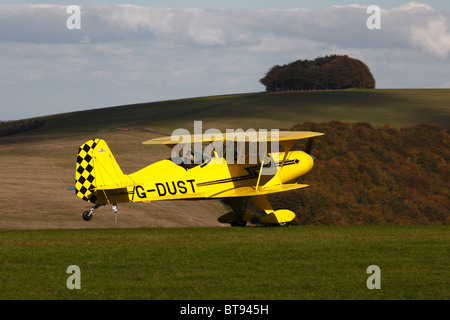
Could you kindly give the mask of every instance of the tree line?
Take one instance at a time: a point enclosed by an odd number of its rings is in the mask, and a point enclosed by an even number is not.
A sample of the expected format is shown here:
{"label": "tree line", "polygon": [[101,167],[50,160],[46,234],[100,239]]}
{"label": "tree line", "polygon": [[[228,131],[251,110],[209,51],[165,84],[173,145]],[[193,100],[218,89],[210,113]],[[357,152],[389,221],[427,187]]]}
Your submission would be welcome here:
{"label": "tree line", "polygon": [[11,135],[39,128],[45,125],[46,121],[45,120],[31,119],[24,119],[26,120],[4,121],[0,121],[0,137],[3,136]]}
{"label": "tree line", "polygon": [[267,92],[284,91],[311,90],[330,90],[354,88],[375,88],[375,80],[367,65],[357,59],[351,58],[346,55],[328,55],[324,57],[319,57],[313,60],[298,60],[282,66],[278,65],[273,66],[260,81],[266,88]]}
{"label": "tree line", "polygon": [[[331,225],[407,225],[450,224],[450,193],[448,185],[450,174],[450,128],[444,128],[438,125],[423,124],[398,129],[387,126],[376,128],[367,123],[344,123],[336,121],[325,123],[306,123],[295,126],[289,130],[308,130],[326,133],[314,141],[312,153],[316,158],[313,169],[298,182],[308,184],[309,188],[271,195],[270,199],[275,209],[285,208],[294,211],[297,216],[295,220],[296,224]],[[300,143],[297,148],[301,150],[305,147]]]}

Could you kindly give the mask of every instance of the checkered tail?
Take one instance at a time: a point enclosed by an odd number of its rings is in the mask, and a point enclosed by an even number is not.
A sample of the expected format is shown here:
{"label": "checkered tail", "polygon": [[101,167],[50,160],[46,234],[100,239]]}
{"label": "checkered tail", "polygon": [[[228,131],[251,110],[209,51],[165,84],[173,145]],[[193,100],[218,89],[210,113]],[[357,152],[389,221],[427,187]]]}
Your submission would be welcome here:
{"label": "checkered tail", "polygon": [[122,172],[105,141],[98,139],[93,139],[81,145],[78,151],[75,176],[75,192],[78,197],[94,204],[98,204],[98,199],[96,195],[95,189],[110,186],[118,185],[129,178],[122,173]]}

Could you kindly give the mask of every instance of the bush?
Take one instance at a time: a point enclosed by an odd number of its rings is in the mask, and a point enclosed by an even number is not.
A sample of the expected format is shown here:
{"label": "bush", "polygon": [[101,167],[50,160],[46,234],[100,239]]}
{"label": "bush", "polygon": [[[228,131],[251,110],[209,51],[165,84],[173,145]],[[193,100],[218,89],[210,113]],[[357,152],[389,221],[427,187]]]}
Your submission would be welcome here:
{"label": "bush", "polygon": [[[334,121],[326,123],[306,123],[295,126],[289,130],[308,130],[326,133],[314,141],[312,153],[316,158],[315,164],[311,172],[301,178],[300,183],[310,184],[310,188],[272,195],[271,200],[275,208],[288,208],[297,213],[296,223],[301,224],[321,224],[344,225],[373,224],[447,224],[450,213],[450,191],[449,187],[450,167],[450,133],[438,125],[416,125],[399,130],[386,126],[382,128],[374,128],[367,124],[353,124]],[[299,142],[298,149],[303,149],[303,144]]]}
{"label": "bush", "polygon": [[366,64],[359,60],[348,57],[349,56],[329,55],[331,56],[319,57],[313,60],[298,60],[283,66],[276,65],[270,69],[264,77],[260,81],[266,88],[267,92],[280,91],[313,90],[329,90],[355,88],[375,88],[375,80]]}
{"label": "bush", "polygon": [[5,136],[20,133],[22,132],[31,130],[36,129],[45,125],[46,121],[44,120],[30,119],[25,120],[9,121],[4,122],[0,122],[0,136]]}

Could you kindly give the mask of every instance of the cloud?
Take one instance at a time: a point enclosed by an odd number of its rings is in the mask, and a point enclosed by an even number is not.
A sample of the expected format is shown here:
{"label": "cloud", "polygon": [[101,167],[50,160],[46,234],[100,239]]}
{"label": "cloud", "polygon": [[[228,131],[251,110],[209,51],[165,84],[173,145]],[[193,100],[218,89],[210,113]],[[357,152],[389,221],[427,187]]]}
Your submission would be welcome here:
{"label": "cloud", "polygon": [[66,6],[48,5],[0,5],[0,40],[7,41],[45,43],[95,43],[139,39],[143,41],[163,41],[192,46],[253,46],[272,38],[303,39],[348,47],[364,48],[399,47],[414,47],[440,58],[446,58],[450,50],[449,42],[450,34],[447,26],[450,18],[450,12],[437,12],[427,5],[415,2],[410,3],[388,10],[382,10],[381,18],[382,24],[381,30],[368,30],[366,26],[367,15],[366,7],[357,5],[345,6],[335,6],[321,10],[295,9],[272,9],[252,10],[230,9],[180,8],[157,8],[132,5],[90,5],[82,6],[82,29],[75,31],[66,29]]}
{"label": "cloud", "polygon": [[411,30],[412,36],[412,43],[419,48],[426,52],[445,60],[450,52],[450,33],[448,29],[448,19],[441,15],[432,20],[427,22],[425,26],[413,26]]}
{"label": "cloud", "polygon": [[396,8],[391,9],[391,11],[403,11],[420,10],[424,10],[434,12],[434,10],[430,5],[421,3],[415,1],[411,1],[411,2],[404,4]]}
{"label": "cloud", "polygon": [[[200,8],[157,8],[133,5],[81,5],[81,30],[70,30],[66,28],[67,5],[0,5],[0,85],[5,93],[0,104],[0,119],[4,119],[38,115],[55,108],[60,112],[104,106],[187,97],[264,90],[258,81],[271,66],[333,53],[344,54],[360,59],[369,65],[377,81],[377,87],[424,87],[441,86],[449,81],[444,71],[449,62],[450,44],[449,11],[436,11],[426,4],[412,2],[396,8],[381,11],[381,30],[368,30],[366,26],[366,5],[337,6],[315,10],[303,8],[287,9],[260,9],[256,10]],[[29,103],[35,108],[30,111]]]}

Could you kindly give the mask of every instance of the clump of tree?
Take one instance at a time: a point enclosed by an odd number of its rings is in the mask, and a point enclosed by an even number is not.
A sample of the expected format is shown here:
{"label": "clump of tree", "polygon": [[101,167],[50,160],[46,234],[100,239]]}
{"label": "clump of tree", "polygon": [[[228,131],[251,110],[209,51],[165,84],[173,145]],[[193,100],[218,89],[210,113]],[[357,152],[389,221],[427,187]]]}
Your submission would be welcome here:
{"label": "clump of tree", "polygon": [[[422,124],[398,129],[387,126],[377,129],[366,123],[345,123],[334,121],[326,123],[306,123],[295,126],[290,130],[308,130],[326,133],[314,141],[312,153],[316,158],[313,169],[305,176],[299,182],[309,184],[309,188],[271,195],[271,201],[275,209],[286,208],[294,211],[297,216],[295,221],[299,224],[328,225],[407,225],[450,224],[450,191],[449,187],[450,167],[450,130],[437,125]],[[299,150],[304,149],[303,142],[298,145]]]}
{"label": "clump of tree", "polygon": [[0,121],[0,136],[4,136],[11,135],[39,128],[45,125],[46,121],[45,120],[33,119],[24,119],[26,120],[6,121]]}
{"label": "clump of tree", "polygon": [[324,57],[319,57],[313,60],[298,60],[283,66],[277,65],[273,66],[260,81],[266,88],[267,92],[282,91],[315,90],[332,90],[354,88],[375,88],[375,80],[367,65],[357,59],[351,58],[346,55],[328,55]]}

